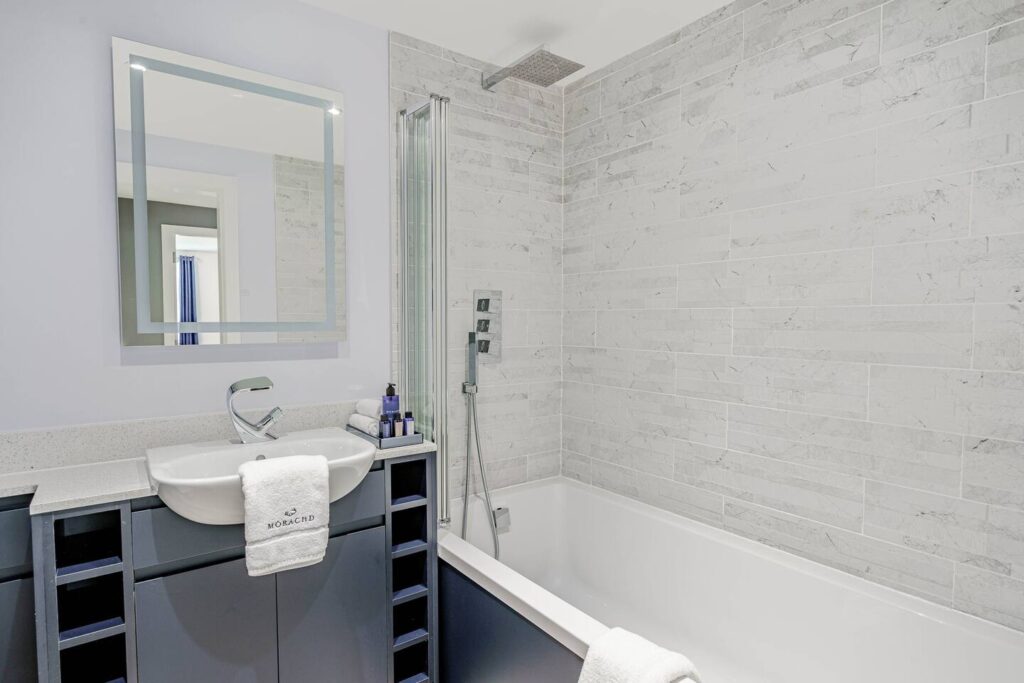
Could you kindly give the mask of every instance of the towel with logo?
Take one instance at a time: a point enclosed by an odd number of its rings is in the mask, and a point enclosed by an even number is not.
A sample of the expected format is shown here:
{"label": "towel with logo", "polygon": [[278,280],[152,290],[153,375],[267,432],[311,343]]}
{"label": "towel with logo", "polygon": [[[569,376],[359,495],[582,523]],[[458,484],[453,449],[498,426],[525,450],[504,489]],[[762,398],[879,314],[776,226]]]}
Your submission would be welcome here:
{"label": "towel with logo", "polygon": [[328,543],[329,515],[329,479],[327,459],[322,456],[297,455],[244,462],[239,468],[244,501],[246,549],[245,554],[249,576],[260,576],[311,565],[323,561]]}

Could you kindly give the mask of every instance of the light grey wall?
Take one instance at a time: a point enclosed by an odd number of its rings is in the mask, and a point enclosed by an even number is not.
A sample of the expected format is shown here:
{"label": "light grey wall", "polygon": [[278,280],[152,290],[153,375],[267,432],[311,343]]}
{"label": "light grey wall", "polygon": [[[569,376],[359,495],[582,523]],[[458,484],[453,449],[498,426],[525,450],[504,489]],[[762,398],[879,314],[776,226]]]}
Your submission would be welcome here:
{"label": "light grey wall", "polygon": [[399,110],[425,101],[432,92],[450,96],[448,189],[449,203],[449,364],[450,438],[453,495],[460,495],[465,462],[466,409],[461,384],[465,378],[465,344],[472,325],[471,301],[473,289],[500,289],[503,293],[503,347],[501,364],[480,366],[478,405],[484,456],[491,486],[504,486],[559,473],[560,423],[561,217],[561,92],[507,80],[490,93],[480,87],[483,64],[439,47],[397,34],[391,34],[391,80],[392,124]]}
{"label": "light grey wall", "polygon": [[[245,404],[255,408],[341,401],[380,394],[389,376],[389,312],[378,294],[387,287],[389,178],[386,32],[299,3],[279,0],[103,0],[95,2],[10,0],[4,3],[0,32],[0,89],[6,94],[0,117],[0,271],[11,286],[0,286],[0,431],[222,411],[225,386],[239,377],[267,374],[275,380],[276,389]],[[341,91],[345,97],[345,143],[347,248],[354,257],[348,271],[349,339],[340,359],[132,366],[120,364],[120,347],[111,70],[111,36],[138,41]]]}
{"label": "light grey wall", "polygon": [[1017,0],[813,0],[797,3],[742,0],[572,85],[565,92],[564,183],[563,473],[958,609],[1024,630],[1024,317],[1024,69],[1024,4]]}

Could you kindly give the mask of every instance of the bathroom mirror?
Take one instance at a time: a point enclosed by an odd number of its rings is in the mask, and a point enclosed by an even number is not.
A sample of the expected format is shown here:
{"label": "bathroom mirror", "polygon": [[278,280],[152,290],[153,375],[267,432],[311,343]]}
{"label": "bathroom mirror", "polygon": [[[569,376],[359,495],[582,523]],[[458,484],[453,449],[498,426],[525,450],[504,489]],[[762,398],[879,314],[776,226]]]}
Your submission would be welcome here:
{"label": "bathroom mirror", "polygon": [[126,346],[191,346],[239,343],[336,342],[346,338],[344,197],[343,102],[340,93],[184,54],[115,38],[113,42],[113,86],[122,342]]}

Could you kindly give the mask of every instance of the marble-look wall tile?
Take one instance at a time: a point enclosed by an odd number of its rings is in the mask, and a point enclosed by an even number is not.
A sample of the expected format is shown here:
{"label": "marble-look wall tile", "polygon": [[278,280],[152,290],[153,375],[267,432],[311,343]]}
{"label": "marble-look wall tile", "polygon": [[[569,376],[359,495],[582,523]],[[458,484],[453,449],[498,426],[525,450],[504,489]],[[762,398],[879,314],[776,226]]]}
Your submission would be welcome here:
{"label": "marble-look wall tile", "polygon": [[744,56],[749,57],[836,23],[882,4],[882,0],[813,0],[805,2],[795,2],[791,0],[765,0],[749,8],[745,14]]}
{"label": "marble-look wall tile", "polygon": [[974,502],[868,480],[866,484],[864,534],[991,572],[1019,578],[1024,572],[1024,513]]}
{"label": "marble-look wall tile", "polygon": [[882,60],[895,59],[922,51],[1024,17],[1024,4],[1018,0],[894,0],[883,7],[882,33]]}
{"label": "marble-look wall tile", "polygon": [[596,233],[634,228],[665,223],[677,219],[679,215],[679,195],[676,186],[668,184],[652,184],[629,188],[616,192],[599,195],[564,205],[564,234],[566,238],[579,237]]}
{"label": "marble-look wall tile", "polygon": [[[1024,630],[1024,606],[1018,572],[1022,544],[1016,529],[1024,513],[1024,238],[1024,4],[1017,0],[740,0],[572,83],[565,90],[564,230],[562,240],[564,417],[579,432],[562,444],[562,473],[940,603],[956,608]],[[666,477],[664,450],[650,435],[679,447],[673,488]],[[629,437],[596,429],[603,424],[624,425]],[[864,492],[873,494],[865,517]]]}
{"label": "marble-look wall tile", "polygon": [[1020,303],[978,305],[974,307],[974,351],[972,367],[981,370],[995,370],[1024,371],[1024,308]]}
{"label": "marble-look wall tile", "polygon": [[644,473],[638,471],[637,480],[640,500],[645,503],[719,527],[722,527],[723,495],[681,482]]}
{"label": "marble-look wall tile", "polygon": [[521,233],[532,234],[553,239],[560,239],[562,232],[562,208],[560,204],[540,200],[524,194],[515,194],[496,191],[484,191],[463,187],[449,187],[448,223],[451,228],[482,232]]}
{"label": "marble-look wall tile", "polygon": [[1019,630],[1024,631],[1024,581],[975,568],[969,565],[958,565],[952,606],[963,611]]}
{"label": "marble-look wall tile", "polygon": [[681,266],[678,270],[678,307],[775,306],[865,304],[871,301],[871,251],[866,248],[846,251],[824,252]]}
{"label": "marble-look wall tile", "polygon": [[988,34],[989,56],[987,75],[987,96],[994,97],[1014,92],[1024,89],[1024,19],[995,29]]}
{"label": "marble-look wall tile", "polygon": [[[897,243],[947,239],[967,236],[971,201],[971,179],[968,173],[768,207],[732,214],[731,257],[739,259],[753,257],[878,246]],[[974,198],[975,217],[979,209],[979,194],[976,186]]]}
{"label": "marble-look wall tile", "polygon": [[596,344],[601,347],[709,354],[727,354],[731,352],[732,329],[731,323],[732,313],[728,308],[716,309],[624,310],[596,311]]}
{"label": "marble-look wall tile", "polygon": [[686,122],[682,128],[672,133],[599,158],[597,162],[597,191],[602,193],[643,184],[671,182],[691,173],[701,171],[735,161],[736,153],[736,141],[735,124],[730,117],[716,117],[710,120],[699,122]]}
{"label": "marble-look wall tile", "polygon": [[743,25],[741,16],[736,16],[715,25],[687,40],[682,40],[646,58],[632,64],[610,75],[602,81],[602,111],[606,113],[633,105],[692,82],[740,61],[742,49]]}
{"label": "marble-look wall tile", "polygon": [[599,118],[601,114],[600,105],[601,96],[600,89],[600,82],[596,82],[590,85],[580,89],[570,91],[567,86],[564,97],[564,130],[568,131]]}
{"label": "marble-look wall tile", "polygon": [[[761,154],[776,148],[808,144],[924,115],[982,99],[985,92],[986,39],[984,35],[979,35],[888,64],[809,88],[796,90],[752,108],[738,122],[738,137],[741,154]],[[877,36],[877,20],[873,28]]]}
{"label": "marble-look wall tile", "polygon": [[972,337],[972,306],[881,306],[832,308],[790,307],[762,309],[742,308],[735,311],[733,353],[743,355],[951,367],[969,367],[971,363]]}
{"label": "marble-look wall tile", "polygon": [[868,367],[861,364],[808,360],[679,354],[676,360],[676,392],[683,396],[725,402],[863,419],[866,415],[868,392]]}
{"label": "marble-look wall tile", "polygon": [[974,190],[971,220],[971,234],[976,235],[990,235],[1008,233],[1024,232],[1024,164],[1011,165],[977,171],[974,175]]}
{"label": "marble-look wall tile", "polygon": [[878,132],[878,183],[886,184],[1024,161],[1024,91],[980,102],[881,128]]}
{"label": "marble-look wall tile", "polygon": [[628,349],[615,349],[584,347],[563,347],[562,372],[565,381],[643,390],[661,393],[673,393],[675,386],[675,358],[673,354],[659,351],[644,351]]}
{"label": "marble-look wall tile", "polygon": [[[808,34],[781,47],[748,58],[743,64],[745,79],[745,102],[755,107],[775,102],[819,85],[878,66],[880,10],[863,13],[833,25],[828,29]],[[766,7],[766,3],[761,3],[746,15],[751,18],[757,9]],[[819,1],[804,4],[811,7],[823,4]]]}
{"label": "marble-look wall tile", "polygon": [[596,325],[596,311],[590,310],[565,310],[562,315],[562,344],[566,346],[584,347],[595,345]]}
{"label": "marble-look wall tile", "polygon": [[954,563],[848,531],[820,524],[804,518],[767,508],[727,499],[725,503],[725,528],[775,547],[912,594],[943,604],[949,604],[953,587]]}
{"label": "marble-look wall tile", "polygon": [[963,480],[963,497],[969,499],[1013,509],[1024,513],[1024,444],[986,438],[966,437],[964,445]]}
{"label": "marble-look wall tile", "polygon": [[681,98],[676,88],[650,100],[622,110],[614,109],[603,110],[606,114],[598,120],[567,131],[564,137],[564,162],[568,167],[603,155],[615,153],[679,129],[681,117]]}
{"label": "marble-look wall tile", "polygon": [[726,443],[727,406],[718,402],[642,391],[565,382],[563,394],[563,415],[608,424],[618,425],[656,437],[677,439],[722,446]]}
{"label": "marble-look wall tile", "polygon": [[873,275],[874,302],[882,304],[1001,303],[1019,303],[1024,301],[1024,235],[1018,234],[876,248],[874,256]]}
{"label": "marble-look wall tile", "polygon": [[675,479],[682,482],[718,493],[842,528],[860,531],[863,513],[863,481],[859,478],[719,448],[681,441],[676,444]]}
{"label": "marble-look wall tile", "polygon": [[638,471],[671,479],[674,471],[674,442],[669,439],[634,430],[623,424],[611,424],[566,416],[563,421],[563,444],[566,449],[579,453],[586,453],[592,458]]}
{"label": "marble-look wall tile", "polygon": [[731,449],[842,473],[901,484],[948,495],[958,495],[960,488],[961,456],[961,437],[955,434],[892,426],[870,422],[737,405],[730,405],[728,443]]}
{"label": "marble-look wall tile", "polygon": [[977,435],[989,435],[996,438],[1024,441],[1024,374],[1005,372],[991,372],[891,366],[871,366],[870,418],[880,422]]}
{"label": "marble-look wall tile", "polygon": [[683,178],[680,183],[681,215],[685,218],[726,211],[749,209],[867,188],[874,182],[876,133],[872,131],[832,141],[790,150],[776,151],[764,157],[749,160]]}
{"label": "marble-look wall tile", "polygon": [[449,145],[468,148],[523,161],[535,162],[551,166],[561,167],[561,136],[556,132],[528,122],[512,119],[452,103],[449,112]]}
{"label": "marble-look wall tile", "polygon": [[730,225],[729,216],[712,216],[704,218],[645,227],[641,229],[606,233],[579,243],[571,239],[566,240],[566,245],[574,247],[576,257],[574,270],[587,271],[602,270],[617,270],[725,260],[729,253]]}
{"label": "marble-look wall tile", "polygon": [[594,309],[625,309],[676,308],[676,295],[677,277],[675,267],[647,268],[649,269],[570,274],[564,275],[564,305],[567,310]]}

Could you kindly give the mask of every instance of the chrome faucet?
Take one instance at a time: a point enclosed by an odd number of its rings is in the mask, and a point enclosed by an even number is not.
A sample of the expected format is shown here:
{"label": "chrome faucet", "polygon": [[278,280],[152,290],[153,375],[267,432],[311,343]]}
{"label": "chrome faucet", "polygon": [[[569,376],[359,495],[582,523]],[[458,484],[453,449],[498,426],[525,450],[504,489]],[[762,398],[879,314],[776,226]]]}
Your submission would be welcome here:
{"label": "chrome faucet", "polygon": [[254,424],[242,417],[234,408],[233,401],[236,395],[247,392],[269,390],[274,386],[272,381],[267,377],[255,377],[237,381],[229,386],[227,393],[227,404],[229,415],[242,443],[250,443],[277,439],[269,430],[284,414],[279,407],[273,408],[270,412]]}

